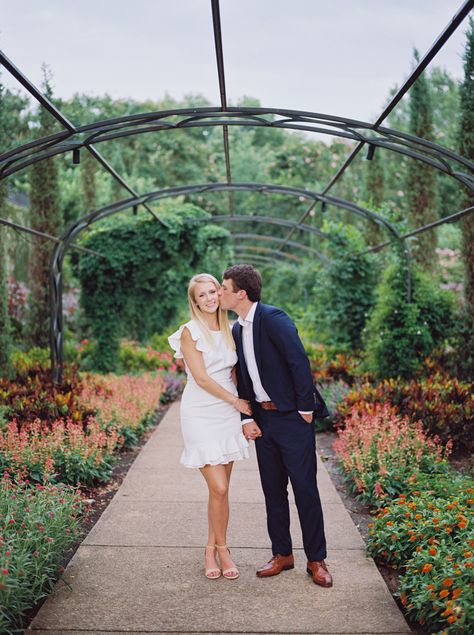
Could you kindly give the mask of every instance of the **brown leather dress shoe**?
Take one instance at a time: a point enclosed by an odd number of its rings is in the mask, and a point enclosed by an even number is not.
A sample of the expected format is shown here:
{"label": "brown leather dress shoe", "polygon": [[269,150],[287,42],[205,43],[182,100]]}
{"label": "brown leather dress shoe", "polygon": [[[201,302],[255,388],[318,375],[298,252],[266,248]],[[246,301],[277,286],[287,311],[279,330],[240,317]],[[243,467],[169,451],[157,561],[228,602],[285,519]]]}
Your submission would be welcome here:
{"label": "brown leather dress shoe", "polygon": [[276,553],[268,563],[257,569],[256,574],[259,577],[268,577],[278,575],[281,571],[285,570],[289,570],[294,568],[294,558],[292,554],[285,556]]}
{"label": "brown leather dress shoe", "polygon": [[311,575],[314,583],[327,588],[332,587],[333,581],[331,574],[329,572],[324,560],[319,561],[307,561],[307,573]]}

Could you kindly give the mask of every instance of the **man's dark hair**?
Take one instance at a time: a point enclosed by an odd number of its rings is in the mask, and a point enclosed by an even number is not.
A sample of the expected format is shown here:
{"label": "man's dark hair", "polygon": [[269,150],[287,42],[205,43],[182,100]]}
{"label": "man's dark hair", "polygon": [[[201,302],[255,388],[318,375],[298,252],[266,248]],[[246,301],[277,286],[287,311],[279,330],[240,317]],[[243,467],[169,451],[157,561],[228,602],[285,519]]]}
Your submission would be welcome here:
{"label": "man's dark hair", "polygon": [[255,302],[260,300],[262,285],[262,278],[260,273],[252,265],[244,264],[237,264],[226,269],[223,273],[223,278],[226,280],[231,280],[233,285],[233,291],[236,292],[239,290],[245,290],[250,301]]}

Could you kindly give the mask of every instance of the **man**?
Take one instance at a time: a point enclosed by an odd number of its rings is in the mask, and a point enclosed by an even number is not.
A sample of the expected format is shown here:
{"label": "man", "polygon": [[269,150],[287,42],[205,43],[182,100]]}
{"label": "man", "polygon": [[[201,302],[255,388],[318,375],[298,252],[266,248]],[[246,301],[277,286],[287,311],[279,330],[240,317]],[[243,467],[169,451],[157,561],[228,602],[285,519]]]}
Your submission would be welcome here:
{"label": "man", "polygon": [[294,493],[302,530],[304,547],[307,558],[307,572],[311,574],[314,583],[324,587],[332,587],[332,578],[325,563],[326,547],[323,518],[316,477],[315,433],[313,423],[315,410],[321,417],[329,414],[323,401],[313,384],[309,362],[293,321],[281,309],[260,303],[262,281],[259,272],[250,265],[240,264],[228,268],[224,273],[220,295],[222,308],[234,311],[239,317],[233,328],[239,362],[237,372],[239,397],[251,401],[254,420],[242,415],[243,431],[246,438],[255,440],[260,476],[266,504],[268,530],[272,545],[273,558],[257,570],[257,577],[275,576],[285,570],[294,568],[290,530],[290,521],[287,486],[290,479]]}

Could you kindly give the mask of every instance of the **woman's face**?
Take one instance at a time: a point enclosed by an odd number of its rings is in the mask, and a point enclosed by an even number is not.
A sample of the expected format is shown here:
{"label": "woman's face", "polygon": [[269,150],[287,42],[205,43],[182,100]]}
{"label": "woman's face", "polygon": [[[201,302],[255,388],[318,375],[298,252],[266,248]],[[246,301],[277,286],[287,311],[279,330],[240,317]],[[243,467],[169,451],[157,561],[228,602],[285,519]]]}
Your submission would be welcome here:
{"label": "woman's face", "polygon": [[199,282],[195,284],[194,293],[194,298],[197,305],[202,312],[209,313],[213,313],[217,311],[219,306],[219,302],[218,291],[213,282]]}

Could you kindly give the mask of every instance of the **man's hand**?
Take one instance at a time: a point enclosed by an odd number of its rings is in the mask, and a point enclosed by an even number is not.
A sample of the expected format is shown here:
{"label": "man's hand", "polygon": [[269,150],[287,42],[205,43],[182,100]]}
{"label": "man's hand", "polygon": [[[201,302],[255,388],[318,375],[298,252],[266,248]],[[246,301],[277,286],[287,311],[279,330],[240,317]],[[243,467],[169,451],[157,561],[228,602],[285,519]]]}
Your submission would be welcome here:
{"label": "man's hand", "polygon": [[304,421],[308,423],[312,423],[313,418],[313,414],[305,413],[301,413],[300,411],[300,415],[304,420]]}
{"label": "man's hand", "polygon": [[243,424],[242,429],[244,436],[247,440],[254,440],[257,438],[262,436],[262,432],[254,420]]}

